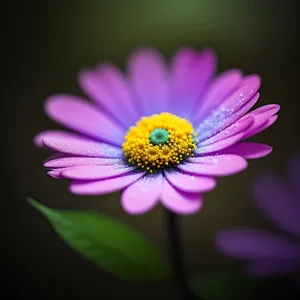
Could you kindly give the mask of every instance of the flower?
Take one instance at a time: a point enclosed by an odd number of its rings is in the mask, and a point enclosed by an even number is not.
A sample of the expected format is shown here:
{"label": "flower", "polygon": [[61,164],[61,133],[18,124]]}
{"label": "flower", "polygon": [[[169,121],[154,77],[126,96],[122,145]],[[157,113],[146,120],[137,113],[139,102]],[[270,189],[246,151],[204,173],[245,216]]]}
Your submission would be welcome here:
{"label": "flower", "polygon": [[290,237],[286,237],[276,234],[272,234],[261,230],[247,229],[241,229],[225,230],[218,234],[216,240],[218,248],[224,253],[230,256],[250,261],[246,270],[252,274],[260,276],[273,276],[298,273],[300,266],[300,220],[299,216],[300,208],[300,155],[295,155],[290,161],[289,175],[292,183],[288,185],[272,174],[266,174],[256,180],[254,185],[253,192],[258,205],[268,218],[276,224],[278,228],[295,237],[295,240]]}
{"label": "flower", "polygon": [[71,180],[70,191],[75,194],[99,195],[125,189],[122,194],[121,203],[124,210],[131,214],[141,214],[147,212],[159,201],[170,210],[179,214],[193,214],[202,207],[202,193],[213,189],[216,184],[215,177],[229,175],[242,171],[247,167],[247,159],[259,158],[270,153],[273,149],[267,145],[242,141],[268,128],[277,120],[278,105],[267,105],[247,113],[258,101],[259,96],[260,78],[256,75],[243,76],[239,70],[229,70],[213,79],[215,73],[216,59],[212,50],[205,50],[199,53],[191,48],[182,48],[174,55],[169,71],[163,58],[153,49],[142,49],[134,52],[129,61],[128,76],[124,76],[117,68],[110,64],[103,64],[93,69],[86,69],[80,73],[79,82],[82,89],[95,103],[90,103],[78,97],[67,95],[56,95],[49,98],[45,105],[46,114],[55,121],[78,133],[71,133],[59,130],[45,131],[35,136],[35,145],[57,151],[44,164],[49,170],[48,174],[55,178],[66,178]]}

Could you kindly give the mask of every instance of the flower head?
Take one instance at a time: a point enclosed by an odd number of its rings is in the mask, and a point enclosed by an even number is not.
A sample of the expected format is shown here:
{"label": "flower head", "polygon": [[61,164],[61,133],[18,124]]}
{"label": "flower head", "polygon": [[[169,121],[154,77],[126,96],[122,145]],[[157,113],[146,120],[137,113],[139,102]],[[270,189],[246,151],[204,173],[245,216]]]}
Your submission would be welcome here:
{"label": "flower head", "polygon": [[252,274],[262,276],[272,276],[298,273],[300,266],[300,220],[299,216],[300,208],[300,155],[295,155],[290,162],[290,176],[291,184],[287,185],[273,174],[266,174],[256,180],[253,190],[255,198],[260,208],[265,214],[276,226],[284,231],[292,237],[273,234],[261,230],[247,229],[230,229],[222,231],[217,237],[217,244],[219,249],[226,254],[241,259],[250,261],[246,269]]}
{"label": "flower head", "polygon": [[44,163],[49,170],[48,174],[55,178],[71,179],[70,190],[76,194],[99,195],[123,189],[121,202],[124,210],[132,214],[144,213],[149,210],[159,201],[169,209],[179,214],[190,214],[199,210],[202,205],[202,192],[206,192],[214,188],[216,184],[215,177],[229,175],[244,170],[247,166],[246,159],[258,158],[270,153],[272,148],[266,145],[242,141],[269,127],[277,120],[278,105],[267,105],[247,113],[258,101],[259,95],[260,80],[258,75],[243,76],[239,70],[229,70],[214,78],[216,61],[214,53],[208,49],[199,53],[193,49],[185,48],[180,50],[174,55],[169,71],[163,58],[154,50],[140,50],[132,54],[128,66],[128,76],[124,76],[117,68],[109,64],[82,71],[79,78],[81,88],[95,103],[91,103],[78,97],[67,95],[52,96],[46,101],[45,110],[49,117],[77,133],[55,130],[42,132],[35,137],[36,146],[48,148],[57,152]]}

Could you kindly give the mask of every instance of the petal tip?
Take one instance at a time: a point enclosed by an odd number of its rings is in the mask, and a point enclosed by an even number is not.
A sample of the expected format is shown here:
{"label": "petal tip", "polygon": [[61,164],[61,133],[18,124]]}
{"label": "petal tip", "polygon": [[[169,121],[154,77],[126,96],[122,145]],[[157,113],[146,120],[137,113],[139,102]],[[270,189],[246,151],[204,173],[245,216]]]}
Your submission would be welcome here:
{"label": "petal tip", "polygon": [[39,132],[41,133],[36,134],[33,139],[33,141],[34,145],[40,148],[44,148],[45,146],[43,142],[43,132]]}
{"label": "petal tip", "polygon": [[58,170],[52,170],[48,172],[47,171],[47,175],[48,175],[53,178],[57,179],[61,179],[61,172]]}
{"label": "petal tip", "polygon": [[207,47],[208,48],[203,48],[200,53],[201,55],[205,55],[207,57],[211,59],[216,59],[217,57],[216,51],[214,49]]}
{"label": "petal tip", "polygon": [[161,57],[161,54],[154,48],[145,46],[137,49],[131,53],[129,61],[132,59],[137,60],[135,59],[141,60],[139,59],[144,59],[148,57],[153,57],[153,56],[157,57]]}
{"label": "petal tip", "polygon": [[274,113],[275,115],[281,108],[281,106],[279,104],[275,103],[276,104],[272,104],[275,110]]}
{"label": "petal tip", "polygon": [[94,193],[83,190],[80,189],[80,183],[76,181],[72,181],[69,186],[69,192],[76,195],[94,195]]}
{"label": "petal tip", "polygon": [[241,84],[241,86],[246,87],[248,87],[253,90],[257,92],[260,87],[261,83],[261,79],[260,75],[256,74],[251,74],[246,76]]}

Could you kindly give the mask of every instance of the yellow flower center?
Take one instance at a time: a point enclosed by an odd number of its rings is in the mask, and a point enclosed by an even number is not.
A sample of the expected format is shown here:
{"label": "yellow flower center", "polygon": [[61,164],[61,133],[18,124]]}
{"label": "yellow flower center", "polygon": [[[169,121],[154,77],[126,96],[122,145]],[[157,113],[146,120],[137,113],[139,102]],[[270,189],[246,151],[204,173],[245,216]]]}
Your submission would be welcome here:
{"label": "yellow flower center", "polygon": [[150,172],[165,167],[172,167],[181,163],[186,157],[193,156],[193,152],[196,148],[195,142],[199,142],[195,139],[196,135],[191,124],[187,120],[165,112],[160,114],[156,114],[148,117],[143,117],[133,126],[129,128],[123,144],[123,148],[124,154],[130,164],[135,165]]}

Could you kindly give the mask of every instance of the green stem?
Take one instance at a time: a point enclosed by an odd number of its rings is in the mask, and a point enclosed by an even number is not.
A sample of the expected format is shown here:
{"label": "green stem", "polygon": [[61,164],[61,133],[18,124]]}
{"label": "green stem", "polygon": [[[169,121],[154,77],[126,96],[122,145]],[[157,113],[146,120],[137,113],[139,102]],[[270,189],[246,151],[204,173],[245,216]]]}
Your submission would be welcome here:
{"label": "green stem", "polygon": [[168,210],[166,210],[168,227],[168,234],[170,241],[170,251],[173,267],[173,278],[182,296],[182,299],[187,300],[201,300],[200,298],[195,296],[189,288],[187,279],[184,267],[183,259],[182,244],[180,238],[180,231],[179,216]]}

